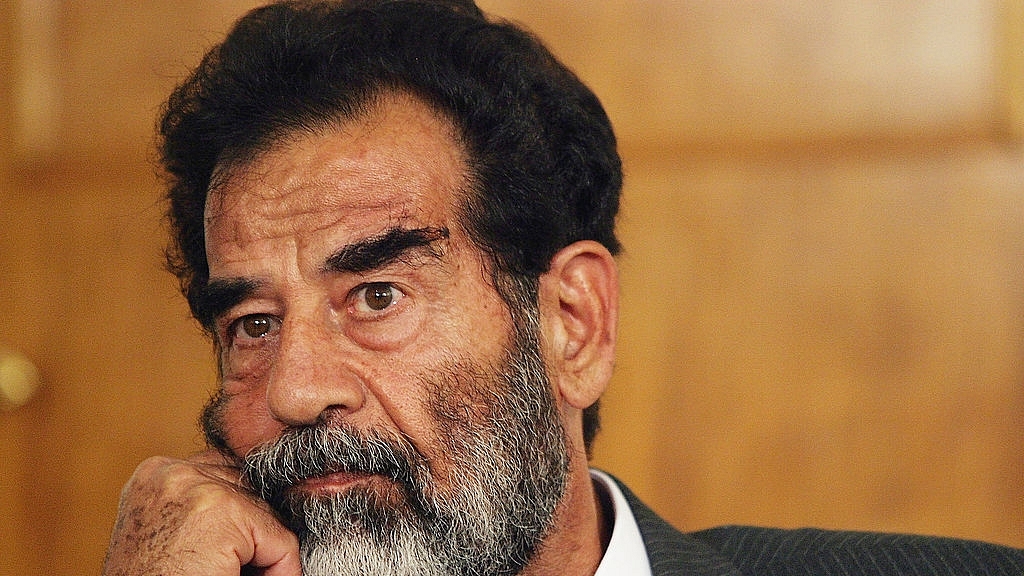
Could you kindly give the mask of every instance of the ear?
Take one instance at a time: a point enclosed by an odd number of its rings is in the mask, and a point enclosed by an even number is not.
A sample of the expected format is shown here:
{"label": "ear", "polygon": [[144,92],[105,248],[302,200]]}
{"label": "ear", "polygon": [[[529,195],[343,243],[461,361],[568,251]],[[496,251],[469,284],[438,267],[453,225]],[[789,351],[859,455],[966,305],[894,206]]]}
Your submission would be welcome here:
{"label": "ear", "polygon": [[604,246],[594,241],[580,241],[563,248],[553,257],[549,270],[540,277],[539,304],[548,365],[556,392],[572,407],[582,410],[597,401],[607,386],[613,370],[618,317],[618,275],[615,260]]}

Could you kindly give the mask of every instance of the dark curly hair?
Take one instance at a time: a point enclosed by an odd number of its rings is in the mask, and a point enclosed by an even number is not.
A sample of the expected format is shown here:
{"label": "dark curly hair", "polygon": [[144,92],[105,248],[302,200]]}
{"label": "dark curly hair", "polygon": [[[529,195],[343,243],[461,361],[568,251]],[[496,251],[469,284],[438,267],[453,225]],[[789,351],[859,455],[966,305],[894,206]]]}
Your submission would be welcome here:
{"label": "dark curly hair", "polygon": [[[597,97],[532,35],[511,24],[486,17],[472,1],[350,0],[333,2],[283,2],[254,10],[241,18],[223,42],[210,50],[195,70],[169,97],[160,124],[161,158],[169,180],[169,216],[173,237],[167,253],[169,268],[176,274],[193,313],[205,328],[211,327],[198,297],[209,278],[204,241],[204,206],[215,168],[250,160],[281,138],[298,132],[313,131],[359,114],[381,96],[399,90],[413,95],[452,122],[467,149],[470,187],[460,211],[462,224],[476,245],[491,257],[495,285],[515,315],[517,306],[535,306],[538,281],[557,251],[577,240],[597,240],[615,254],[621,249],[613,228],[623,179],[613,128]],[[588,449],[599,426],[596,404],[585,412],[584,435]]]}

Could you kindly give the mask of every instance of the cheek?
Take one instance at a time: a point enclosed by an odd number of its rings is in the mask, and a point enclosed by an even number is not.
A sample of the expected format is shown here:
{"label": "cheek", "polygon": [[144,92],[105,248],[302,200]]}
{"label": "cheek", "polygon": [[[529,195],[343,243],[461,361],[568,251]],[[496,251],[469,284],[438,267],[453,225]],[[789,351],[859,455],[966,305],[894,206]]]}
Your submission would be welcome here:
{"label": "cheek", "polygon": [[254,448],[279,436],[283,427],[270,416],[265,401],[254,393],[250,392],[226,396],[221,413],[221,421],[225,438],[230,449],[236,456],[243,457]]}

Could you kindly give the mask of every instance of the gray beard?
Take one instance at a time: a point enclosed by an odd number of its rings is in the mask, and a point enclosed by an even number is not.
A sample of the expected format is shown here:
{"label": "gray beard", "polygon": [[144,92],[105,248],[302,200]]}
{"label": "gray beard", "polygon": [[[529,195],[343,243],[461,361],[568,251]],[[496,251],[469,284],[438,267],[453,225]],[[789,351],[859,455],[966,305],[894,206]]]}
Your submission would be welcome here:
{"label": "gray beard", "polygon": [[[406,438],[385,432],[360,433],[337,421],[289,430],[278,439],[253,451],[245,459],[245,475],[257,493],[268,501],[299,537],[304,576],[383,575],[465,575],[517,575],[530,561],[550,529],[566,487],[568,471],[567,442],[535,339],[520,339],[511,346],[500,366],[485,369],[468,361],[454,362],[422,382],[428,392],[427,406],[435,421],[443,462],[428,462]],[[291,489],[301,479],[341,471],[371,473],[375,478],[336,495],[315,497]],[[438,464],[445,477],[438,483]]]}

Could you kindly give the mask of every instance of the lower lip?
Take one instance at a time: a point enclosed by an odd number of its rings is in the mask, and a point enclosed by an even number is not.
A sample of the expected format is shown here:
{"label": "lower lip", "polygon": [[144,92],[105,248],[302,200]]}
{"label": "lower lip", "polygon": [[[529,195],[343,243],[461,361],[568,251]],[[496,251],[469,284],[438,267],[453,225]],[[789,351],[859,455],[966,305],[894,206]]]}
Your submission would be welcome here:
{"label": "lower lip", "polygon": [[326,475],[308,478],[303,481],[299,486],[305,490],[317,492],[339,492],[349,487],[358,482],[368,480],[372,475],[364,473],[339,472]]}

